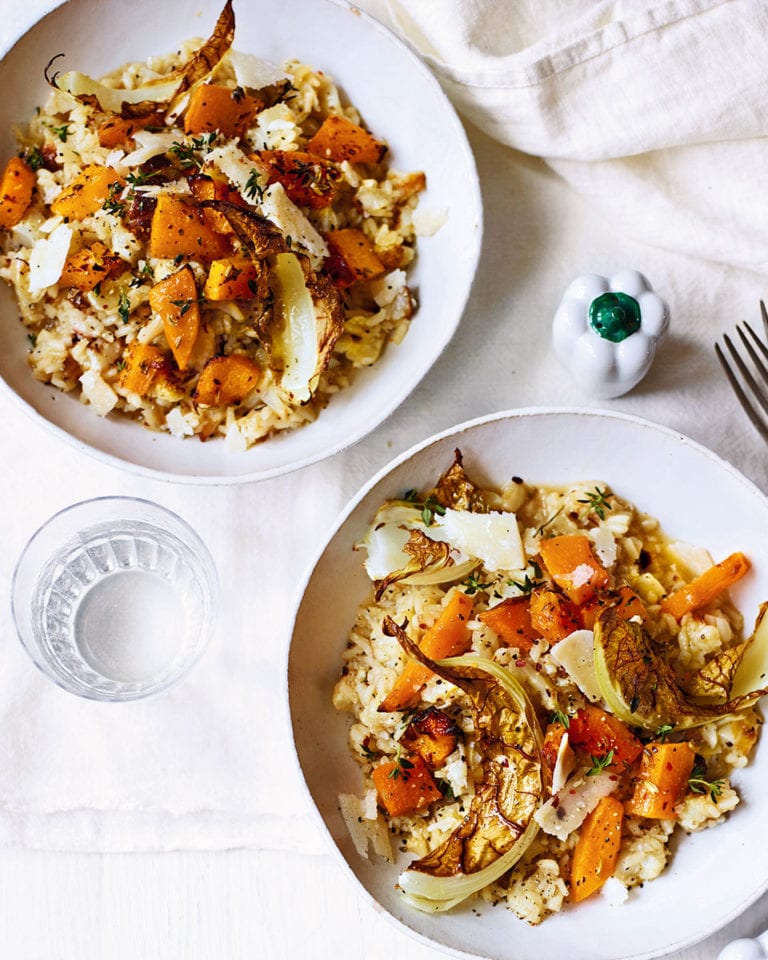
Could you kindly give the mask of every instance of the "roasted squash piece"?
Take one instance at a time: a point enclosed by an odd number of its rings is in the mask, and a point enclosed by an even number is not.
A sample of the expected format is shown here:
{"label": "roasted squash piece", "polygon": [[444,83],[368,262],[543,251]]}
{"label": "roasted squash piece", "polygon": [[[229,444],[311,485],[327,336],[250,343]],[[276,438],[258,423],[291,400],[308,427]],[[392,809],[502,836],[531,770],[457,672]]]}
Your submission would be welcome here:
{"label": "roasted squash piece", "polygon": [[113,184],[121,182],[121,177],[112,167],[92,164],[85,167],[77,177],[61,191],[51,205],[52,213],[71,221],[79,221],[97,211],[108,197]]}
{"label": "roasted squash piece", "polygon": [[749,559],[743,553],[735,552],[722,561],[709,568],[688,584],[680,588],[662,599],[661,604],[662,611],[670,614],[679,620],[686,614],[705,606],[710,603],[747,573],[751,566]]}
{"label": "roasted squash piece", "polygon": [[256,362],[242,355],[231,355],[222,357],[216,357],[208,361],[200,375],[194,397],[197,402],[204,405],[239,404],[257,384],[261,376],[261,369]]}
{"label": "roasted squash piece", "polygon": [[633,794],[626,805],[627,813],[652,819],[676,819],[674,807],[682,800],[688,790],[688,782],[694,767],[695,751],[689,742],[651,742],[644,747],[638,776],[636,780]]}
{"label": "roasted squash piece", "polygon": [[418,754],[431,769],[441,766],[455,749],[458,741],[459,729],[452,719],[442,711],[433,706],[413,716],[401,739],[401,743],[413,754]]}
{"label": "roasted squash piece", "polygon": [[589,538],[582,534],[572,534],[543,539],[540,544],[540,553],[545,566],[557,585],[578,605],[590,601],[597,591],[608,586],[610,576],[595,555]]}
{"label": "roasted squash piece", "polygon": [[624,808],[621,800],[609,794],[601,799],[582,825],[572,859],[570,894],[572,902],[579,902],[587,898],[603,886],[607,879],[613,875],[619,855],[624,817]]}
{"label": "roasted squash piece", "polygon": [[[245,207],[246,203],[238,192],[230,186],[229,182],[212,175],[203,173],[194,175],[189,178],[189,183],[192,194],[197,201],[223,201]],[[234,231],[226,216],[220,212],[206,205],[203,215],[208,223],[218,234],[232,235]]]}
{"label": "roasted squash piece", "polygon": [[165,337],[180,370],[186,370],[193,351],[200,327],[200,311],[196,281],[191,267],[187,266],[156,284],[149,292],[149,302],[152,309],[163,321]]}
{"label": "roasted squash piece", "polygon": [[18,224],[30,206],[35,182],[35,174],[31,167],[20,157],[12,157],[8,162],[0,179],[0,228],[10,228]]}
{"label": "roasted squash piece", "polygon": [[288,197],[297,205],[317,209],[329,206],[334,201],[343,177],[336,166],[308,152],[294,151],[264,150],[255,157],[268,167],[268,183],[278,182],[282,184]]}
{"label": "roasted squash piece", "polygon": [[192,93],[184,118],[184,130],[190,134],[197,134],[218,131],[227,138],[241,137],[256,115],[265,106],[262,102],[250,96],[238,87],[234,89],[211,83],[199,85]]}
{"label": "roasted squash piece", "polygon": [[60,287],[73,288],[86,292],[92,290],[105,280],[113,278],[126,271],[130,265],[116,254],[110,252],[103,243],[97,241],[89,247],[84,248],[66,259],[59,282]]}
{"label": "roasted squash piece", "polygon": [[358,163],[380,163],[387,150],[387,146],[373,137],[368,131],[341,116],[333,115],[326,118],[316,134],[312,137],[307,145],[307,151],[334,162],[348,161]]}
{"label": "roasted squash piece", "polygon": [[530,594],[530,613],[532,628],[538,635],[552,643],[556,643],[564,638],[582,626],[578,608],[565,595],[553,590],[542,588],[536,588]]}
{"label": "roasted squash piece", "polygon": [[257,296],[259,278],[256,265],[251,259],[240,256],[234,256],[230,258],[215,260],[211,262],[203,293],[205,298],[211,301],[234,300],[252,300]]}
{"label": "roasted squash piece", "polygon": [[229,240],[225,236],[213,229],[204,216],[203,211],[194,204],[172,195],[160,195],[152,217],[149,242],[149,253],[151,257],[171,259],[183,257],[203,262],[207,262],[226,257],[231,251]]}
{"label": "roasted squash piece", "polygon": [[441,793],[423,759],[416,754],[411,757],[402,757],[395,761],[386,761],[373,769],[372,778],[381,802],[390,816],[401,816],[424,808],[442,797]]}
{"label": "roasted squash piece", "polygon": [[534,628],[531,621],[530,606],[530,596],[520,596],[504,600],[495,606],[478,614],[478,619],[492,629],[504,645],[518,649],[522,653],[529,652],[540,635]]}
{"label": "roasted squash piece", "polygon": [[589,705],[579,709],[570,719],[568,730],[570,746],[590,757],[607,757],[610,753],[612,765],[626,769],[643,753],[643,745],[623,721],[596,706]]}
{"label": "roasted squash piece", "polygon": [[124,145],[131,140],[136,132],[154,126],[161,127],[164,121],[162,113],[153,113],[142,117],[126,118],[116,114],[109,117],[98,126],[98,137],[100,146],[110,149]]}
{"label": "roasted squash piece", "polygon": [[164,351],[156,345],[144,344],[135,341],[126,348],[124,356],[124,364],[120,377],[120,385],[126,390],[142,396],[146,396],[156,376],[161,372],[167,371],[169,363]]}
{"label": "roasted squash piece", "polygon": [[345,228],[329,232],[325,238],[331,254],[327,267],[337,286],[344,288],[359,282],[378,278],[386,272],[386,268],[376,252],[374,245],[361,230],[354,228]]}

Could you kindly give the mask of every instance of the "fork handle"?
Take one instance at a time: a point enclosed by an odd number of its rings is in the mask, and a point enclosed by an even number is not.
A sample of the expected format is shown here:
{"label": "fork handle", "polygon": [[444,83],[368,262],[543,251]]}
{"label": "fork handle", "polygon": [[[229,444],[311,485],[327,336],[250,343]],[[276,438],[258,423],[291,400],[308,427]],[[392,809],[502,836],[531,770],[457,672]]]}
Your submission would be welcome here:
{"label": "fork handle", "polygon": [[741,938],[733,941],[724,947],[718,956],[717,960],[768,960],[768,930],[755,938]]}

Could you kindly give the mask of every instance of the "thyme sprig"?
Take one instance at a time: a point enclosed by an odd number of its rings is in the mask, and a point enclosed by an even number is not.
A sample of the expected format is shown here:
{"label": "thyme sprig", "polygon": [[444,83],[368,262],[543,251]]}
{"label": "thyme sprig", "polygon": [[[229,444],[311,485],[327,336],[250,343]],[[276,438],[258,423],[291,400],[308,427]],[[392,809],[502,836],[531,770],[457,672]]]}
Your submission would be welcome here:
{"label": "thyme sprig", "polygon": [[693,769],[690,777],[688,781],[688,785],[691,792],[702,795],[709,794],[711,801],[716,802],[720,796],[725,783],[724,779],[707,780],[705,776],[707,771],[705,767],[701,764],[696,764]]}
{"label": "thyme sprig", "polygon": [[612,764],[614,757],[614,750],[609,750],[608,753],[602,756],[591,756],[590,759],[592,763],[591,769],[587,771],[586,776],[595,776]]}
{"label": "thyme sprig", "polygon": [[577,502],[587,505],[586,513],[594,512],[600,520],[605,520],[605,511],[611,509],[611,505],[608,501],[614,495],[606,490],[595,486],[594,493],[587,493],[584,498],[577,499]]}
{"label": "thyme sprig", "polygon": [[418,498],[418,494],[416,490],[411,489],[405,493],[403,499],[413,504],[414,506],[421,507],[421,518],[425,526],[430,526],[434,521],[435,515],[442,516],[446,513],[446,507],[442,504],[430,493],[422,502]]}

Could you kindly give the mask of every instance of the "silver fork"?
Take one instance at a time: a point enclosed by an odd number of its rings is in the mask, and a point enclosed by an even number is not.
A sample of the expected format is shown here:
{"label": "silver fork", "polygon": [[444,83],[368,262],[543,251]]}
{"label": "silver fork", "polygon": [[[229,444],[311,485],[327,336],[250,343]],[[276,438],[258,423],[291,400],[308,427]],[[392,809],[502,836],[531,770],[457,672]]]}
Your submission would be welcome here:
{"label": "silver fork", "polygon": [[[765,392],[768,387],[768,369],[755,348],[756,346],[764,359],[768,362],[768,346],[758,336],[746,320],[743,324],[751,338],[751,342],[746,336],[741,326],[737,325],[736,329],[743,346],[765,385],[761,386],[739,353],[728,335],[724,333],[723,340],[733,362],[746,383],[763,414],[768,418],[768,399]],[[715,352],[740,403],[750,420],[766,442],[768,442],[768,426],[758,411],[734,372],[719,344],[715,343]],[[765,304],[761,299],[760,304],[765,336],[768,340],[768,311]]]}

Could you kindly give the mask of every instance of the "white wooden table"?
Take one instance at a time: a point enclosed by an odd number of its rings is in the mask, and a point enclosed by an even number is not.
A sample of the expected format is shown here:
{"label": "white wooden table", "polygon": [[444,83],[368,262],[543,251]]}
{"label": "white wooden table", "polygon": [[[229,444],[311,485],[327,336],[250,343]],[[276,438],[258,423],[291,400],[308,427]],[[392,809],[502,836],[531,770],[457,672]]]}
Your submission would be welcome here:
{"label": "white wooden table", "polygon": [[[329,526],[340,504],[393,455],[431,433],[472,416],[515,406],[584,403],[575,385],[560,370],[549,348],[548,323],[563,287],[582,271],[635,266],[664,287],[673,309],[674,338],[644,386],[611,407],[658,420],[716,449],[768,490],[768,462],[751,427],[736,408],[717,369],[710,343],[722,327],[702,293],[715,281],[729,291],[734,314],[752,316],[759,297],[767,295],[760,278],[664,254],[611,234],[610,224],[591,232],[585,205],[539,162],[501,148],[474,130],[469,132],[478,162],[486,206],[486,240],[478,279],[463,325],[449,349],[406,405],[368,439],[330,462],[306,470],[307,489],[316,478],[337,483],[337,502],[316,506]],[[0,850],[0,956],[19,960],[170,960],[313,957],[317,960],[435,960],[441,953],[413,940],[367,903],[333,856],[269,849],[242,849],[214,852],[119,853],[111,854],[52,852],[9,846]],[[87,460],[30,423],[16,405],[0,392],[0,501],[30,526],[49,516],[49,504],[82,499],[82,490],[116,492],[115,470]],[[728,940],[768,929],[768,898],[764,898],[727,929],[676,956],[675,960],[713,960]],[[0,47],[4,48],[53,4],[52,0],[0,0]],[[167,487],[147,479],[121,479],[123,489],[161,501]],[[210,490],[211,511],[230,506],[246,493],[233,487]],[[708,379],[707,410],[691,406],[687,389]],[[56,470],[29,472],[36,451],[43,449]],[[244,623],[258,609],[258,596],[242,598]],[[269,665],[276,686],[281,683],[279,661]],[[271,481],[268,496],[280,499],[280,482]],[[284,585],[286,603],[295,584]],[[188,493],[174,494],[183,507]],[[289,568],[297,575],[301,557]],[[467,375],[470,361],[478,376]]]}

